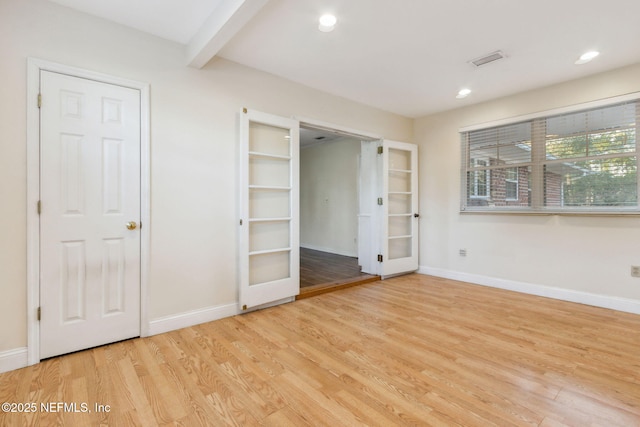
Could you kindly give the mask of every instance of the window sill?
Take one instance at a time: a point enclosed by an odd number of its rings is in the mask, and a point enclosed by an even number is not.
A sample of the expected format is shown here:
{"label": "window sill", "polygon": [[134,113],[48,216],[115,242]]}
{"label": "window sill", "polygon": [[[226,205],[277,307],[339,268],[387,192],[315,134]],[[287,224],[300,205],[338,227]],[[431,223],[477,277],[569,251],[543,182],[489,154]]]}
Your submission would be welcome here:
{"label": "window sill", "polygon": [[640,217],[640,210],[614,211],[595,211],[565,210],[561,211],[553,210],[521,210],[497,209],[493,210],[471,209],[461,209],[459,213],[465,215],[471,214],[492,215],[507,215],[530,216],[583,216],[598,217],[622,217],[627,216],[636,217]]}

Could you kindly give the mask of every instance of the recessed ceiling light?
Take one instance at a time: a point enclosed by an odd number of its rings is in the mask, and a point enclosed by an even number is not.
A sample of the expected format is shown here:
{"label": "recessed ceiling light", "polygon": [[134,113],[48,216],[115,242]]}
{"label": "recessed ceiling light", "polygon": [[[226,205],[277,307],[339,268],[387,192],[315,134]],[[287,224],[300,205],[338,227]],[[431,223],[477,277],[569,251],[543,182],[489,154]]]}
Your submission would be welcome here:
{"label": "recessed ceiling light", "polygon": [[589,62],[599,55],[600,53],[597,51],[589,51],[580,56],[578,60],[574,63],[577,65],[585,64],[585,63]]}
{"label": "recessed ceiling light", "polygon": [[461,99],[467,97],[471,92],[471,90],[467,88],[464,88],[459,91],[456,97],[456,98]]}
{"label": "recessed ceiling light", "polygon": [[319,30],[323,32],[329,32],[334,30],[337,19],[334,15],[328,14],[324,14],[326,15],[322,15],[319,19]]}

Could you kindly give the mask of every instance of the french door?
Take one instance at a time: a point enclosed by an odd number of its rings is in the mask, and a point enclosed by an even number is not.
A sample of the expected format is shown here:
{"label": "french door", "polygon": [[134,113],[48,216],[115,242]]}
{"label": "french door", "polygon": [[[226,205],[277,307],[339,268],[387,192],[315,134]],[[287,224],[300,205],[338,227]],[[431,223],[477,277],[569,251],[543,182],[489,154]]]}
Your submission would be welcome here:
{"label": "french door", "polygon": [[[240,213],[240,309],[245,310],[292,298],[299,292],[299,121],[250,110],[242,110],[240,121],[240,188],[241,192]],[[418,170],[417,145],[385,140],[380,143],[363,141],[360,168],[359,258],[369,273],[389,276],[418,270]],[[377,193],[377,204],[372,198]]]}
{"label": "french door", "polygon": [[241,114],[240,123],[241,214],[240,223],[240,309],[245,310],[293,297],[299,293],[299,121],[245,109]]}
{"label": "french door", "polygon": [[418,228],[419,222],[417,146],[413,144],[384,140],[382,146],[382,205],[383,213],[381,221],[382,225],[382,238],[381,275],[384,277],[418,270]]}

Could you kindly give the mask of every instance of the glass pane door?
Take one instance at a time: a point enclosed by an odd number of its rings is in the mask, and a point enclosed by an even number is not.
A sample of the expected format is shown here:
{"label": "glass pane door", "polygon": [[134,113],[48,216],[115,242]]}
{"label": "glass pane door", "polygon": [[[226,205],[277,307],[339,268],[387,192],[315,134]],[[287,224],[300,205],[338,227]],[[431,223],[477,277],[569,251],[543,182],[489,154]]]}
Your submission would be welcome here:
{"label": "glass pane door", "polygon": [[417,145],[391,141],[383,141],[383,173],[384,211],[383,276],[397,274],[417,270],[418,266],[418,210]]}
{"label": "glass pane door", "polygon": [[291,297],[299,294],[298,168],[298,125],[296,121],[252,111],[243,112],[241,124],[241,153],[243,175],[241,179],[243,188],[241,230],[241,244],[240,303],[243,310]]}

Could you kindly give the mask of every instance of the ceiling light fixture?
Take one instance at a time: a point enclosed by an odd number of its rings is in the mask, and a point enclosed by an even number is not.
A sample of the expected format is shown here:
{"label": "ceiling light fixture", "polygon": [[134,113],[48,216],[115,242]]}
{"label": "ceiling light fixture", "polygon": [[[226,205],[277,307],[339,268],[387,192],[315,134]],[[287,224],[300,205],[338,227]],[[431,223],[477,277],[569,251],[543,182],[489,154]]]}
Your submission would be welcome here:
{"label": "ceiling light fixture", "polygon": [[458,93],[456,97],[457,99],[461,99],[467,97],[471,92],[471,90],[467,88],[462,88]]}
{"label": "ceiling light fixture", "polygon": [[589,62],[599,55],[600,53],[597,51],[589,51],[580,56],[578,60],[574,63],[577,65],[585,64],[585,63]]}
{"label": "ceiling light fixture", "polygon": [[335,27],[336,21],[337,23],[337,19],[334,15],[328,14],[324,14],[326,15],[322,15],[319,19],[319,30],[323,32],[332,32]]}

